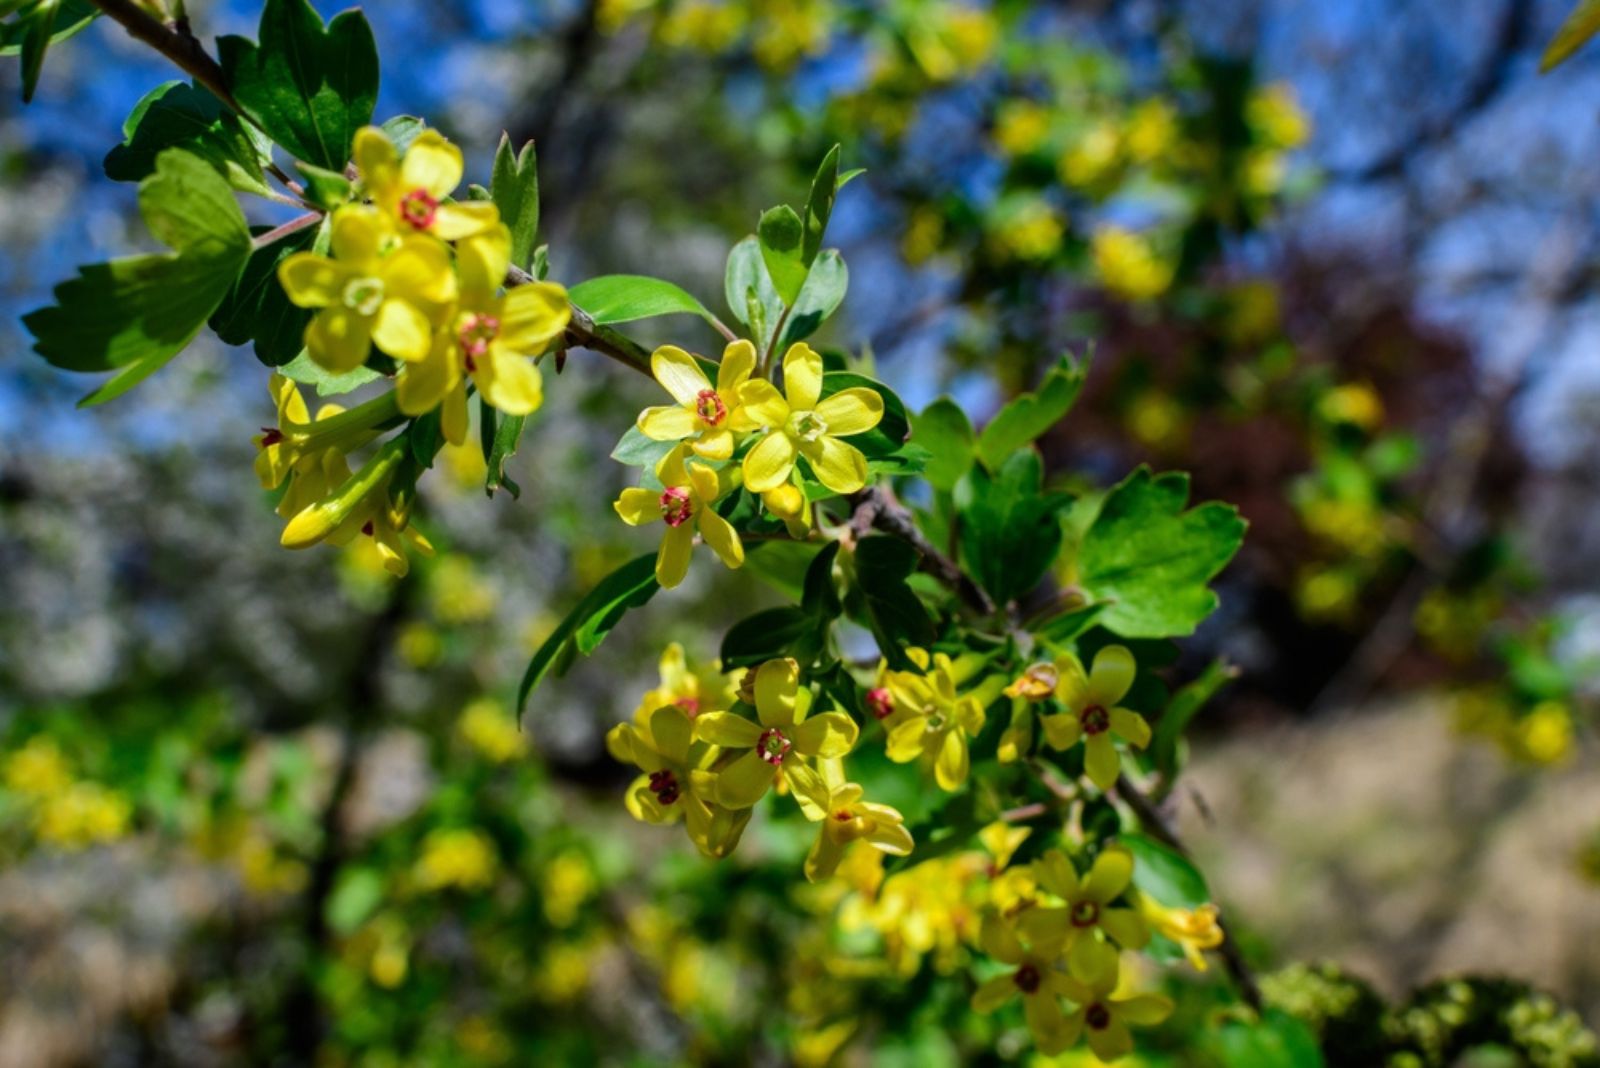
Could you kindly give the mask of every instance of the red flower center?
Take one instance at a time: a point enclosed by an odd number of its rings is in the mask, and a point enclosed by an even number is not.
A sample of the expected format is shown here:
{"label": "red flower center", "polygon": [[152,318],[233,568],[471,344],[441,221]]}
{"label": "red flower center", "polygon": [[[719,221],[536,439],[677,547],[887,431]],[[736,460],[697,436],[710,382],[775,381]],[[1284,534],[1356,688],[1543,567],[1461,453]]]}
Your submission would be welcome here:
{"label": "red flower center", "polygon": [[485,354],[490,343],[498,334],[500,323],[497,317],[476,313],[469,313],[462,318],[458,332],[458,340],[463,353],[465,366],[468,372],[476,372],[476,361]]}
{"label": "red flower center", "polygon": [[267,447],[278,444],[284,440],[284,436],[280,429],[274,428],[262,427],[263,435],[261,442],[261,447]]}
{"label": "red flower center", "polygon": [[894,712],[892,697],[885,687],[878,687],[869,691],[866,696],[866,700],[868,707],[877,720],[883,720]]}
{"label": "red flower center", "polygon": [[648,787],[655,795],[659,803],[663,805],[672,805],[680,796],[679,785],[674,773],[666,768],[650,773]]}
{"label": "red flower center", "polygon": [[1030,963],[1022,965],[1013,975],[1013,979],[1017,987],[1025,994],[1035,993],[1040,987],[1042,978],[1037,967]]}
{"label": "red flower center", "polygon": [[1092,1029],[1097,1031],[1106,1029],[1112,1021],[1111,1011],[1103,1004],[1097,1002],[1086,1008],[1085,1017],[1087,1025]]}
{"label": "red flower center", "polygon": [[781,765],[792,745],[782,731],[776,728],[771,728],[764,731],[758,739],[756,750],[763,760],[775,766]]}
{"label": "red flower center", "polygon": [[1085,928],[1092,926],[1098,921],[1100,914],[1100,906],[1094,901],[1080,901],[1073,905],[1070,911],[1070,921],[1074,927]]}
{"label": "red flower center", "polygon": [[702,389],[697,395],[695,409],[697,415],[706,425],[714,427],[720,424],[725,418],[727,414],[726,405],[716,391],[711,389]]}
{"label": "red flower center", "polygon": [[676,706],[684,711],[691,719],[698,715],[700,708],[700,704],[699,700],[693,697],[683,697],[674,702]]}
{"label": "red flower center", "polygon": [[424,189],[418,188],[406,194],[400,201],[399,212],[403,220],[417,230],[425,230],[433,224],[439,202]]}
{"label": "red flower center", "polygon": [[660,509],[664,522],[670,527],[678,527],[690,519],[693,509],[688,489],[682,487],[670,487],[663,492],[660,499]]}
{"label": "red flower center", "polygon": [[1102,733],[1109,729],[1110,723],[1109,713],[1104,707],[1097,705],[1091,705],[1083,710],[1080,716],[1080,724],[1085,734],[1092,736]]}

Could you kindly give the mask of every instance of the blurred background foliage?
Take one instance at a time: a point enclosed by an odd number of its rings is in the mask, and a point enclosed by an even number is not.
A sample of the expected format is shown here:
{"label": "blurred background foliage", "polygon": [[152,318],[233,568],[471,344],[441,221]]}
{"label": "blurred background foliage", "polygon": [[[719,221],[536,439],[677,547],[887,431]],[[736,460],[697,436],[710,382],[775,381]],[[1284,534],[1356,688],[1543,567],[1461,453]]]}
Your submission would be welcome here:
{"label": "blurred background foliage", "polygon": [[[946,392],[977,422],[1041,378],[1064,351],[1094,354],[1085,399],[1041,445],[1058,484],[1096,487],[1139,461],[1194,471],[1197,497],[1236,501],[1253,524],[1243,555],[1222,578],[1223,607],[1168,672],[1180,684],[1222,655],[1239,673],[1207,711],[1177,817],[1206,855],[1216,898],[1264,971],[1274,1010],[1408,1052],[1409,1064],[1582,1064],[1600,1007],[1600,807],[1593,732],[1600,635],[1600,309],[1595,300],[1599,58],[1587,54],[1540,78],[1537,55],[1567,12],[1563,0],[1023,2],[791,0],[389,1],[369,9],[387,70],[379,114],[423,114],[468,149],[469,173],[484,174],[499,132],[537,141],[553,278],[623,271],[668,277],[715,305],[727,246],[806,180],[830,144],[867,173],[842,195],[832,231],[852,268],[852,297],[822,340],[862,354],[914,410]],[[0,102],[0,606],[0,1064],[937,1064],[1027,1061],[1019,1019],[969,1017],[959,973],[995,854],[953,853],[887,876],[868,852],[831,886],[794,886],[804,827],[758,818],[739,857],[714,867],[628,820],[602,736],[649,692],[716,685],[717,603],[771,601],[752,578],[707,570],[627,623],[598,658],[542,691],[519,728],[509,701],[523,660],[582,590],[642,547],[610,514],[624,470],[598,462],[652,390],[581,359],[568,364],[511,469],[523,495],[485,500],[477,449],[448,449],[423,522],[441,555],[396,583],[362,550],[286,554],[247,465],[271,404],[241,354],[206,340],[121,404],[74,413],[80,386],[31,358],[16,319],[75,264],[130,248],[132,189],[105,180],[100,160],[132,101],[170,73],[105,24],[53,54],[32,109]],[[1303,1027],[1240,1029],[1207,972],[1177,979],[1181,1010],[1138,1055],[1149,1065],[1304,1065]],[[205,35],[249,30],[255,4],[222,0],[190,6]],[[1557,993],[1578,1015],[1520,987],[1428,981],[1462,972],[1500,973]],[[1472,1000],[1505,1006],[1497,1033],[1457,1033]],[[713,346],[701,323],[676,318],[644,339]],[[1356,1037],[1329,1064],[1377,1063]]]}

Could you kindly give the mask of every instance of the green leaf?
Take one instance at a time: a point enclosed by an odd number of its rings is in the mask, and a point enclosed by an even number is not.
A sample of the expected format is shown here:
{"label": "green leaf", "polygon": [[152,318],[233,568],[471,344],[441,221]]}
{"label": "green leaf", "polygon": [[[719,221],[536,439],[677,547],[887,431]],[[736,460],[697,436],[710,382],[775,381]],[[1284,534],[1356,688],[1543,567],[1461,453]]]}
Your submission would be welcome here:
{"label": "green leaf", "polygon": [[804,594],[805,581],[810,567],[820,550],[816,543],[780,540],[757,542],[749,546],[744,570],[792,601],[801,601]]}
{"label": "green leaf", "polygon": [[270,146],[207,90],[174,80],[157,87],[138,102],[123,126],[124,140],[107,154],[103,163],[106,175],[116,181],[140,181],[154,170],[157,155],[168,148],[179,147],[207,161],[237,190],[262,195],[272,192],[263,175],[263,164],[270,159]]}
{"label": "green leaf", "polygon": [[25,104],[32,101],[42,69],[43,60],[53,39],[53,34],[60,7],[60,0],[43,0],[21,16],[22,37],[20,42],[22,77],[22,99]]}
{"label": "green leaf", "polygon": [[1155,727],[1149,753],[1157,769],[1169,783],[1178,770],[1178,743],[1187,727],[1197,713],[1223,686],[1238,674],[1226,661],[1219,658],[1212,661],[1200,676],[1173,694]]}
{"label": "green leaf", "polygon": [[307,198],[318,207],[331,212],[351,199],[353,185],[342,171],[334,171],[314,166],[302,161],[296,163],[296,168],[304,177]]}
{"label": "green leaf", "polygon": [[511,263],[526,268],[530,263],[539,225],[540,207],[536,152],[533,141],[528,141],[518,153],[513,151],[508,134],[503,133],[494,160],[491,179],[491,198],[498,208],[502,220],[511,231]]}
{"label": "green leaf", "polygon": [[621,323],[659,316],[682,313],[697,315],[708,322],[715,322],[715,317],[701,302],[677,285],[663,280],[641,275],[607,275],[589,279],[569,289],[569,300],[587,313],[600,325]]}
{"label": "green leaf", "polygon": [[156,172],[140,184],[138,197],[142,215],[153,234],[175,251],[134,257],[80,268],[78,276],[55,287],[55,305],[33,311],[22,319],[35,339],[34,350],[55,366],[77,371],[100,371],[123,368],[121,373],[81,403],[99,403],[121,394],[167,362],[191,340],[225,298],[252,251],[247,223],[228,186],[204,160],[180,150],[169,150],[158,157]]}
{"label": "green leaf", "polygon": [[1057,423],[1071,408],[1080,393],[1086,377],[1086,367],[1068,354],[1051,370],[1037,391],[1014,398],[985,426],[977,441],[977,457],[992,471],[996,470],[1017,450],[1031,443]]}
{"label": "green leaf", "polygon": [[311,359],[308,353],[301,351],[295,358],[278,368],[279,373],[296,382],[313,387],[320,398],[346,394],[383,376],[377,371],[365,365],[347,372],[336,374],[328,371]]}
{"label": "green leaf", "polygon": [[1212,1029],[1202,1034],[1202,1044],[1218,1062],[1231,1068],[1323,1068],[1326,1062],[1315,1035],[1305,1023],[1280,1009],[1268,1008],[1257,1021],[1229,1017],[1219,1019]]}
{"label": "green leaf", "polygon": [[[758,612],[735,623],[725,635],[720,648],[720,657],[725,670],[752,666],[773,658],[790,655],[796,645],[806,642],[822,626],[815,616],[796,606],[782,606]],[[814,657],[806,657],[808,663]]]}
{"label": "green leaf", "polygon": [[[90,0],[35,0],[31,3],[20,0],[10,0],[0,4],[0,18],[27,7],[17,18],[0,25],[0,56],[28,55],[23,65],[25,75],[31,62],[41,69],[46,49],[75,35],[87,27],[101,12]],[[25,79],[25,103],[30,100],[38,77],[36,68],[31,84]],[[42,19],[49,7],[49,29],[45,30]]]}
{"label": "green leaf", "polygon": [[1219,602],[1207,584],[1233,557],[1241,545],[1247,525],[1233,506],[1213,501],[1184,511],[1189,495],[1189,476],[1177,472],[1154,476],[1143,466],[1108,493],[1078,549],[1075,580],[1091,601],[1112,601],[1099,622],[1124,638],[1188,636]]}
{"label": "green leaf", "polygon": [[802,261],[808,267],[814,262],[821,248],[821,244],[830,218],[839,184],[838,169],[840,146],[836,144],[826,154],[814,177],[805,209]]}
{"label": "green leaf", "polygon": [[864,387],[878,392],[884,401],[884,414],[878,426],[868,431],[841,439],[858,448],[870,460],[880,459],[892,456],[900,451],[910,434],[910,426],[904,402],[889,387],[876,380],[854,372],[833,371],[824,373],[821,396],[825,398],[847,388]]}
{"label": "green leaf", "polygon": [[530,660],[519,687],[518,702],[519,712],[526,708],[528,698],[550,671],[561,674],[577,654],[588,655],[593,651],[627,611],[647,603],[659,588],[654,575],[656,553],[650,553],[636,558],[610,574],[592,589],[556,628]]}
{"label": "green leaf", "polygon": [[1133,883],[1140,890],[1167,907],[1195,908],[1212,901],[1204,876],[1187,857],[1168,846],[1144,834],[1128,833],[1119,836],[1118,842],[1127,848],[1134,858]]}
{"label": "green leaf", "polygon": [[341,873],[327,901],[326,910],[327,922],[333,931],[342,935],[350,934],[371,916],[382,903],[385,895],[385,881],[379,869],[371,867],[347,867]]}
{"label": "green leaf", "polygon": [[788,318],[779,348],[785,351],[788,346],[813,334],[841,305],[848,287],[848,273],[843,259],[837,250],[830,249],[822,253],[811,266]]}
{"label": "green leaf", "polygon": [[1036,636],[1045,641],[1060,644],[1071,642],[1093,626],[1107,606],[1103,604],[1090,604],[1081,607],[1068,609],[1038,622],[1030,628]]}
{"label": "green leaf", "polygon": [[394,145],[399,153],[404,154],[415,140],[426,128],[426,120],[410,115],[397,115],[380,124],[380,128]]}
{"label": "green leaf", "polygon": [[1600,0],[1579,0],[1546,49],[1540,63],[1540,72],[1547,72],[1572,56],[1600,30]]}
{"label": "green leaf", "polygon": [[730,250],[725,273],[725,298],[734,317],[750,329],[750,335],[760,351],[767,348],[782,316],[783,304],[764,263],[759,239],[748,235]]}
{"label": "green leaf", "polygon": [[515,499],[520,499],[520,486],[506,475],[505,467],[511,456],[517,452],[528,416],[502,416],[486,403],[480,403],[480,412],[484,452],[487,462],[485,485],[486,493],[491,496],[503,486]]}
{"label": "green leaf", "polygon": [[805,573],[800,607],[816,618],[827,621],[837,618],[843,609],[833,576],[833,567],[842,543],[835,540],[828,543],[812,560]]}
{"label": "green leaf", "polygon": [[898,670],[913,670],[914,666],[904,651],[907,646],[927,647],[937,636],[934,623],[926,608],[906,582],[918,565],[920,558],[915,548],[901,539],[885,535],[875,535],[859,540],[855,550],[855,583],[860,596],[859,608],[883,655],[891,667]]}
{"label": "green leaf", "polygon": [[647,436],[635,425],[628,428],[611,453],[611,458],[624,465],[640,467],[653,471],[657,463],[678,443],[671,441],[658,441]]}
{"label": "green leaf", "polygon": [[1059,514],[1069,501],[1064,495],[1043,493],[1043,463],[1037,451],[1030,448],[1013,453],[992,477],[982,466],[974,466],[956,489],[956,501],[961,514],[960,550],[967,569],[1001,606],[1033,589],[1054,561],[1063,537]]}
{"label": "green leaf", "polygon": [[951,491],[972,466],[975,453],[975,435],[969,420],[963,409],[948,397],[941,397],[928,406],[913,422],[911,442],[928,450],[929,456],[923,468],[923,476],[936,490]]}
{"label": "green leaf", "polygon": [[256,357],[266,366],[279,367],[292,361],[302,350],[304,331],[313,313],[291,304],[278,281],[277,268],[282,259],[296,252],[308,249],[317,241],[318,228],[308,227],[253,251],[239,276],[209,321],[212,330],[227,344],[242,345],[253,341]]}
{"label": "green leaf", "polygon": [[803,258],[804,226],[798,214],[789,205],[780,205],[764,212],[760,218],[757,232],[763,261],[772,280],[778,295],[786,305],[794,305],[807,276],[807,265]]}
{"label": "green leaf", "polygon": [[227,36],[218,41],[219,56],[228,84],[243,110],[279,145],[301,161],[341,172],[349,159],[355,131],[371,121],[379,83],[379,60],[372,32],[363,14],[357,8],[339,14],[326,26],[308,0],[267,0],[259,23],[259,45],[239,36]]}

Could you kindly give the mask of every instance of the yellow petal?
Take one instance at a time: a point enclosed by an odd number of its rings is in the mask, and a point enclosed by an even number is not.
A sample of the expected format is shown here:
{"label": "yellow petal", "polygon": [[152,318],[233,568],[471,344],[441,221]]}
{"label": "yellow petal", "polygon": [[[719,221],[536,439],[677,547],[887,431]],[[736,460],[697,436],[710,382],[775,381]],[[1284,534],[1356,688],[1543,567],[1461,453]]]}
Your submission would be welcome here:
{"label": "yellow petal", "polygon": [[376,200],[382,200],[390,193],[398,178],[398,155],[393,144],[382,130],[375,126],[366,126],[357,131],[353,143],[353,160],[369,194]]}
{"label": "yellow petal", "polygon": [[1122,699],[1132,687],[1136,672],[1136,663],[1130,651],[1122,645],[1109,645],[1099,651],[1094,660],[1088,680],[1088,694],[1093,703],[1109,709]]}
{"label": "yellow petal", "polygon": [[732,433],[726,430],[703,431],[690,445],[695,454],[709,460],[720,461],[731,458],[734,446],[734,439]]}
{"label": "yellow petal", "polygon": [[542,378],[538,367],[528,358],[506,352],[497,344],[492,343],[483,359],[479,360],[473,378],[479,390],[491,406],[508,415],[527,415],[538,409],[542,402]]}
{"label": "yellow petal", "polygon": [[763,380],[745,382],[738,389],[739,407],[734,410],[730,429],[746,431],[767,428],[782,428],[790,415],[790,407],[779,392],[771,383]]}
{"label": "yellow petal", "polygon": [[697,527],[704,541],[727,567],[736,569],[743,565],[745,557],[743,546],[738,534],[730,523],[708,507],[698,511]]}
{"label": "yellow petal", "polygon": [[396,399],[400,411],[407,415],[420,415],[432,410],[453,390],[462,382],[459,359],[453,345],[447,335],[440,334],[435,339],[425,359],[404,366],[396,384]]}
{"label": "yellow petal", "polygon": [[819,482],[836,493],[847,494],[858,491],[865,485],[867,474],[866,460],[863,454],[853,446],[831,436],[823,436],[815,441],[802,444],[801,448]]}
{"label": "yellow petal", "polygon": [[1010,925],[996,913],[990,912],[984,915],[979,933],[979,944],[985,954],[1003,963],[1015,965],[1021,963],[1025,955],[1022,945]]}
{"label": "yellow petal", "polygon": [[1041,722],[1048,743],[1053,749],[1062,750],[1070,748],[1078,742],[1082,736],[1081,722],[1076,714],[1062,713],[1044,717]]}
{"label": "yellow petal", "polygon": [[794,798],[806,819],[815,822],[824,819],[828,814],[831,799],[826,780],[799,760],[786,760],[781,770]]}
{"label": "yellow petal", "polygon": [[1147,1026],[1159,1024],[1174,1012],[1174,1002],[1165,996],[1152,994],[1142,994],[1125,999],[1119,999],[1113,1002],[1114,1014],[1132,1024]]}
{"label": "yellow petal", "polygon": [[502,299],[500,341],[522,352],[537,353],[566,330],[571,320],[571,307],[565,288],[555,283],[537,282],[517,286],[507,291]]}
{"label": "yellow petal", "polygon": [[726,347],[718,370],[717,391],[725,396],[736,395],[738,390],[749,378],[755,368],[756,354],[754,346],[749,340],[741,339],[731,343]]}
{"label": "yellow petal", "polygon": [[692,549],[693,529],[686,523],[675,527],[668,527],[662,539],[656,563],[656,578],[661,587],[669,589],[679,585],[687,573]]}
{"label": "yellow petal", "polygon": [[423,360],[428,354],[433,344],[431,324],[428,318],[415,306],[401,299],[389,298],[382,303],[372,325],[372,340],[385,352],[397,359],[412,362]]}
{"label": "yellow petal", "polygon": [[334,212],[330,233],[330,245],[334,258],[349,263],[354,269],[365,269],[366,265],[378,258],[385,238],[393,233],[392,224],[378,209],[370,205],[345,205]]}
{"label": "yellow petal", "polygon": [[730,748],[745,749],[754,748],[764,729],[755,722],[730,712],[705,712],[695,718],[694,727],[696,738],[713,744]]}
{"label": "yellow petal", "polygon": [[463,381],[458,378],[455,387],[446,395],[441,412],[441,432],[447,442],[459,446],[465,443],[469,425],[466,390]]}
{"label": "yellow petal", "polygon": [[884,414],[884,405],[881,395],[875,390],[864,387],[853,387],[841,391],[820,401],[816,407],[816,413],[827,425],[829,434],[837,436],[847,436],[867,431],[878,425]]}
{"label": "yellow petal", "polygon": [[341,306],[325,308],[313,318],[306,331],[305,342],[310,355],[319,365],[336,374],[350,371],[364,364],[370,350],[371,332],[368,320]]}
{"label": "yellow petal", "polygon": [[666,487],[685,487],[690,484],[685,459],[685,448],[681,445],[673,448],[658,461],[655,472],[659,481]]}
{"label": "yellow petal", "polygon": [[1057,658],[1055,662],[1058,678],[1056,695],[1071,712],[1080,712],[1091,703],[1088,696],[1088,677],[1080,660],[1074,655],[1069,653]]}
{"label": "yellow petal", "polygon": [[1102,732],[1088,737],[1085,746],[1085,767],[1090,780],[1103,791],[1111,789],[1118,777],[1120,770],[1120,758],[1109,733]]}
{"label": "yellow petal", "polygon": [[628,525],[637,526],[661,519],[660,495],[653,490],[637,487],[630,487],[622,491],[614,506],[617,513]]}
{"label": "yellow petal", "polygon": [[776,769],[759,756],[752,748],[741,755],[719,773],[716,780],[716,792],[718,803],[731,808],[749,808],[761,800],[772,786]]}
{"label": "yellow petal", "polygon": [[1142,749],[1149,743],[1151,736],[1151,729],[1143,717],[1129,710],[1121,708],[1113,708],[1110,713],[1110,723],[1112,732],[1136,747]]}
{"label": "yellow petal", "polygon": [[694,433],[697,425],[693,411],[676,405],[647,408],[640,413],[636,424],[641,433],[655,441],[678,441]]}
{"label": "yellow petal", "polygon": [[1135,910],[1126,908],[1108,908],[1101,913],[1100,925],[1105,932],[1123,948],[1137,950],[1143,948],[1149,941],[1149,929]]}
{"label": "yellow petal", "polygon": [[1061,850],[1050,850],[1036,861],[1034,867],[1035,873],[1041,885],[1051,893],[1066,900],[1074,900],[1078,894],[1079,880],[1076,870]]}
{"label": "yellow petal", "polygon": [[756,706],[759,718],[765,727],[791,729],[795,721],[796,696],[798,691],[798,663],[790,657],[765,661],[757,670],[754,685]]}
{"label": "yellow petal", "polygon": [[289,300],[299,307],[320,308],[339,303],[342,298],[342,290],[352,276],[348,268],[329,258],[312,252],[297,252],[286,258],[278,266],[278,279]]}
{"label": "yellow petal", "polygon": [[450,259],[448,248],[432,237],[412,236],[403,240],[399,247],[380,261],[380,272],[387,295],[420,304],[444,304],[456,299],[458,292],[456,278]]}
{"label": "yellow petal", "polygon": [[400,183],[402,194],[421,189],[435,199],[441,199],[452,193],[459,184],[463,174],[463,158],[460,149],[447,141],[435,130],[428,129],[422,132],[408,149],[400,165]]}
{"label": "yellow petal", "polygon": [[1132,1036],[1126,1025],[1114,1017],[1104,1029],[1087,1028],[1087,1041],[1094,1054],[1103,1061],[1112,1062],[1126,1056],[1133,1048]]}
{"label": "yellow petal", "polygon": [[755,493],[762,493],[776,488],[784,483],[793,469],[796,451],[793,441],[779,429],[766,434],[744,458],[742,467],[746,488]]}
{"label": "yellow petal", "polygon": [[823,371],[822,357],[803,342],[797,342],[789,348],[783,360],[784,391],[791,409],[802,411],[814,409],[820,396]]}
{"label": "yellow petal", "polygon": [[504,283],[510,259],[510,231],[503,225],[498,225],[460,242],[457,247],[456,269],[460,279],[460,291],[469,302],[485,303],[496,294]]}
{"label": "yellow petal", "polygon": [[689,465],[686,460],[685,466],[688,473],[692,494],[704,505],[713,505],[720,496],[720,481],[718,472],[702,464]]}
{"label": "yellow petal", "polygon": [[1019,991],[1012,973],[994,976],[980,985],[971,999],[971,1006],[974,1011],[985,1014],[993,1012]]}
{"label": "yellow petal", "polygon": [[1064,1016],[1059,1002],[1052,992],[1045,989],[1023,998],[1025,1018],[1031,1033],[1039,1043],[1050,1043],[1055,1035],[1059,1033],[1064,1024]]}
{"label": "yellow petal", "polygon": [[711,384],[693,356],[684,350],[675,346],[668,345],[657,348],[651,355],[651,366],[654,377],[680,405],[693,406],[701,390],[710,390]]}
{"label": "yellow petal", "polygon": [[891,761],[898,763],[906,763],[916,759],[922,754],[926,743],[926,722],[924,717],[916,716],[906,720],[890,730],[885,752]]}
{"label": "yellow petal", "polygon": [[830,712],[810,717],[796,727],[793,738],[796,749],[807,756],[825,759],[843,757],[854,747],[858,734],[858,726],[851,718],[839,712]]}
{"label": "yellow petal", "polygon": [[887,854],[898,856],[909,855],[913,850],[915,843],[910,831],[900,822],[875,822],[865,838],[873,847]]}
{"label": "yellow petal", "polygon": [[681,765],[686,763],[693,736],[692,724],[684,710],[675,705],[663,705],[651,713],[649,722],[650,732],[655,749],[670,762]]}
{"label": "yellow petal", "polygon": [[498,209],[493,202],[469,200],[462,202],[441,204],[436,208],[430,232],[442,240],[455,241],[494,230],[500,223]]}
{"label": "yellow petal", "polygon": [[824,823],[804,863],[804,872],[808,880],[814,882],[831,877],[836,871],[850,843],[837,841],[829,834],[826,823]]}
{"label": "yellow petal", "polygon": [[1134,863],[1131,853],[1121,847],[1111,847],[1100,852],[1082,886],[1082,892],[1085,897],[1102,905],[1109,903],[1124,891],[1131,882]]}
{"label": "yellow petal", "polygon": [[966,779],[969,771],[969,752],[965,736],[959,730],[951,730],[946,733],[935,763],[935,779],[939,786],[946,791],[953,791],[959,789]]}

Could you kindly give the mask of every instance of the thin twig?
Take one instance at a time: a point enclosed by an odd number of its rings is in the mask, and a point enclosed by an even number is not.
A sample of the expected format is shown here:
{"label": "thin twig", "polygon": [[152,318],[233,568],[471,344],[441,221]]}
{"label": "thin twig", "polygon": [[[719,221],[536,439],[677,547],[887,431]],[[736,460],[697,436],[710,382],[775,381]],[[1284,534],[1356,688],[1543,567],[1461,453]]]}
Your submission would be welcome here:
{"label": "thin twig", "polygon": [[259,249],[271,244],[289,235],[311,226],[319,224],[324,217],[321,212],[313,211],[297,217],[257,236],[253,240],[253,247]]}
{"label": "thin twig", "polygon": [[921,556],[920,569],[931,575],[958,595],[967,606],[981,616],[992,616],[997,609],[988,594],[953,561],[933,545],[916,525],[910,512],[883,487],[871,486],[851,495],[849,500],[852,510],[851,528],[858,536],[873,528],[911,543]]}
{"label": "thin twig", "polygon": [[231,109],[243,115],[242,109],[228,87],[226,77],[221,67],[193,35],[165,25],[130,0],[92,0],[95,6],[126,29],[131,36],[155,49],[191,76]]}

